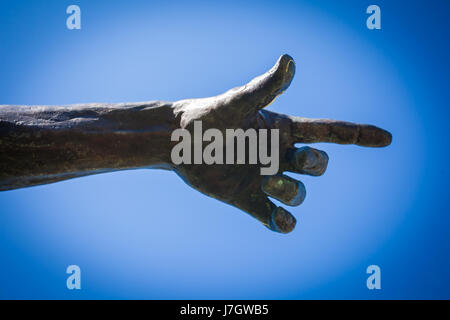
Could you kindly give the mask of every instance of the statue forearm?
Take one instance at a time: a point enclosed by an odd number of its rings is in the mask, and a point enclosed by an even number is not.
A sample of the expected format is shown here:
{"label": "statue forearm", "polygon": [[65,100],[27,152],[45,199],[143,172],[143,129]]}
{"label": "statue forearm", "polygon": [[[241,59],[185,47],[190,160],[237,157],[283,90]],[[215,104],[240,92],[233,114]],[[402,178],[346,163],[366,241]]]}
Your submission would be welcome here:
{"label": "statue forearm", "polygon": [[[200,192],[245,211],[273,231],[285,233],[292,231],[296,223],[295,217],[282,207],[278,206],[269,199],[275,199],[289,206],[299,206],[305,198],[306,192],[304,184],[284,173],[288,172],[319,176],[326,171],[329,156],[323,151],[305,146],[297,149],[295,143],[310,143],[329,142],[374,147],[383,147],[391,144],[392,134],[375,126],[323,119],[308,119],[280,114],[263,109],[287,89],[295,73],[295,63],[289,55],[282,55],[272,69],[243,86],[235,88],[215,97],[181,100],[174,103],[164,102],[149,102],[126,104],[97,104],[57,107],[0,106],[0,191],[53,182],[97,173],[127,169],[157,167],[171,169],[189,185]],[[271,175],[261,175],[261,168],[267,166],[261,162],[241,164],[234,163],[221,164],[220,153],[225,146],[220,133],[236,128],[264,132],[268,129],[278,133],[279,141],[271,156],[278,156],[277,171]],[[207,147],[219,158],[211,164],[205,162],[173,164],[170,157],[172,149],[178,142],[171,142],[171,134],[180,127],[194,133],[194,139],[186,139],[186,143],[197,152],[196,121],[201,121],[204,130],[215,129],[220,132]],[[265,141],[258,138],[258,147],[263,149]],[[206,139],[204,135],[200,142],[211,141],[213,137]],[[183,139],[183,157],[185,152]]]}
{"label": "statue forearm", "polygon": [[171,102],[144,102],[125,104],[90,104],[59,107],[47,106],[0,106],[0,191],[58,181],[102,172],[165,165],[170,161],[170,134],[177,126]]}

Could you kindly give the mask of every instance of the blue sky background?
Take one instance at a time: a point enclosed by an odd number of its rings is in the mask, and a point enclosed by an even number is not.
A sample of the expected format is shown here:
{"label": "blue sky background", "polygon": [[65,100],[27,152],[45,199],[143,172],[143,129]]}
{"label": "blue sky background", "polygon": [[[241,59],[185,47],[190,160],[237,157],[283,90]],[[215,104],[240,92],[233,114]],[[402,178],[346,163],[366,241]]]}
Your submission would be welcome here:
{"label": "blue sky background", "polygon": [[[328,171],[320,178],[292,175],[306,183],[307,195],[304,205],[289,210],[298,218],[297,228],[290,235],[272,233],[244,213],[190,189],[173,172],[142,170],[104,174],[43,186],[0,193],[0,298],[52,298],[249,299],[353,298],[380,299],[450,298],[450,223],[448,198],[449,180],[448,158],[449,84],[450,5],[448,1],[221,1],[10,1],[0,0],[0,104],[68,104],[86,102],[112,102],[179,99],[215,95],[247,81],[269,69],[281,54],[288,53],[296,60],[297,72],[291,86],[269,109],[279,112],[308,117],[322,117],[374,124],[392,131],[394,141],[389,148],[377,149],[324,144],[316,145],[331,156]],[[66,290],[66,266],[78,264],[82,271],[82,291]],[[66,7],[71,4],[80,5],[82,13],[82,30],[66,29]],[[367,30],[365,9],[373,3],[381,7],[382,30]],[[366,287],[366,267],[372,264],[381,266],[381,290],[370,291]]]}

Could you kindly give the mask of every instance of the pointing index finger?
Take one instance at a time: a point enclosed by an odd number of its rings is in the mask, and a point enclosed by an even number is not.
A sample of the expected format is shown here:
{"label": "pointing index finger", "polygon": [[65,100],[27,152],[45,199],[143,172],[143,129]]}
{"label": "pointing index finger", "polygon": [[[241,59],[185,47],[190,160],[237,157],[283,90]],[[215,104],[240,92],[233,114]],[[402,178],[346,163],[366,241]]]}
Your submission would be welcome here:
{"label": "pointing index finger", "polygon": [[362,124],[357,124],[349,122],[325,119],[311,119],[299,117],[290,117],[292,122],[292,136],[295,142],[308,143],[327,142],[341,144],[352,144],[369,147],[384,147],[389,145],[392,140],[392,135],[388,131],[372,125]]}

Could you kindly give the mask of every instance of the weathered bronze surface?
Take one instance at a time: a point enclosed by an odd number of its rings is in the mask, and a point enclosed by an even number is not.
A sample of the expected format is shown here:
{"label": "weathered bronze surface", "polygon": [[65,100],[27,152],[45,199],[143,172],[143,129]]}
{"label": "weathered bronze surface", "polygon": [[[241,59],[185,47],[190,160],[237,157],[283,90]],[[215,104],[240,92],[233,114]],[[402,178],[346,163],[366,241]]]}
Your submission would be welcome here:
{"label": "weathered bronze surface", "polygon": [[[280,114],[262,109],[268,105],[290,85],[295,72],[295,63],[289,55],[282,55],[272,69],[241,87],[235,88],[215,97],[167,102],[154,101],[150,102],[113,104],[89,104],[65,106],[0,106],[0,191],[33,186],[99,173],[138,168],[160,168],[174,171],[190,186],[207,195],[236,207],[250,214],[272,230],[284,233],[292,231],[297,221],[291,214],[268,199],[268,194],[288,205],[299,205],[305,197],[305,190],[302,183],[281,174],[286,171],[317,176],[324,174],[328,161],[326,153],[309,147],[295,148],[294,143],[331,142],[341,144],[353,144],[369,147],[383,147],[391,144],[391,133],[374,126],[324,119],[310,119]],[[173,165],[169,154],[175,143],[170,141],[171,133],[178,128],[185,128],[191,131],[195,120],[201,120],[204,129],[216,128],[222,131],[226,129],[280,129],[280,167],[278,175],[270,177],[260,175],[260,165],[205,165]]]}

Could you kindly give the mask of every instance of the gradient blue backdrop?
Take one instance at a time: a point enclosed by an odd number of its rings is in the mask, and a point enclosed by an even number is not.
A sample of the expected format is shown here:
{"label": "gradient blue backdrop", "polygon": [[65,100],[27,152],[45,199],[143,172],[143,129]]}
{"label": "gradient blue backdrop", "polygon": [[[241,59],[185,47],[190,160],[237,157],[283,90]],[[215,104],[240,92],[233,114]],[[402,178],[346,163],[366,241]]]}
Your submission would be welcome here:
{"label": "gradient blue backdrop", "polygon": [[[173,173],[154,170],[141,170],[98,175],[50,185],[0,193],[0,298],[173,298],[177,299],[218,298],[277,299],[318,298],[450,298],[450,222],[448,196],[449,180],[448,159],[450,6],[448,1],[299,1],[295,2],[229,1],[14,1],[0,0],[0,104],[68,104],[84,102],[112,102],[177,99],[215,95],[247,81],[271,67],[280,54],[289,53],[296,60],[297,72],[290,89],[269,108],[279,112],[310,117],[324,117],[374,124],[392,131],[394,139],[391,147],[379,149],[319,144],[330,156],[329,169],[322,178],[301,177],[307,188],[307,197],[303,205],[290,211],[299,219],[295,231],[287,236],[269,231],[244,213],[192,190]],[[80,265],[82,272],[82,291],[66,290],[66,267],[71,264]],[[380,265],[382,273],[382,290],[369,291],[366,287],[366,267],[372,264]],[[381,6],[382,30],[367,30],[365,10],[371,3]],[[77,3],[82,9],[82,30],[66,29],[66,7]]]}

